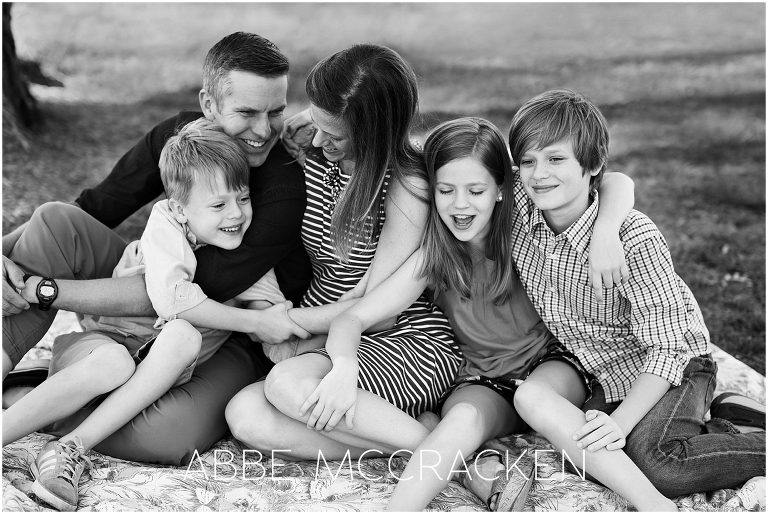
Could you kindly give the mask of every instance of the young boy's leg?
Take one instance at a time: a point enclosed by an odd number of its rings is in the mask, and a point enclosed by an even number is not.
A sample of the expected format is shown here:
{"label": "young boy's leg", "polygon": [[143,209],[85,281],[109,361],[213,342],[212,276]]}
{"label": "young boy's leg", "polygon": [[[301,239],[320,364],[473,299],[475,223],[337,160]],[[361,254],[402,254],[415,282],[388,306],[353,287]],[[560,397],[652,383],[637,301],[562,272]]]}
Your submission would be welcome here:
{"label": "young boy's leg", "polygon": [[112,392],[82,423],[69,433],[62,436],[61,441],[80,439],[86,452],[127,423],[168,391],[186,368],[195,361],[199,353],[201,344],[201,336],[199,331],[186,321],[177,319],[166,324],[154,342],[146,358],[139,364],[131,377],[123,384]]}
{"label": "young boy's leg", "polygon": [[2,445],[7,444],[73,414],[95,398],[116,388],[129,379],[134,369],[133,360],[125,348],[100,332],[77,332],[60,336],[56,339],[54,353],[48,378],[5,411],[2,416]]}
{"label": "young boy's leg", "polygon": [[[16,243],[8,257],[26,272],[41,276],[65,279],[93,279],[110,277],[125,248],[126,244],[116,233],[74,205],[58,202],[52,202],[40,206],[34,213],[20,238]],[[42,339],[53,321],[57,310],[41,311],[34,305],[19,314],[3,317],[3,378],[20,361],[24,354]]]}
{"label": "young boy's leg", "polygon": [[[443,410],[443,419],[415,450],[398,483],[387,507],[391,511],[420,511],[448,484],[452,470],[461,470],[466,459],[487,440],[510,432],[524,424],[507,400],[490,388],[477,385],[469,385],[457,389],[447,400]],[[484,502],[488,500],[495,473],[488,473],[487,477],[477,477],[472,489]],[[498,466],[503,469],[503,465],[499,461]]]}
{"label": "young boy's leg", "polygon": [[575,465],[584,470],[621,495],[630,502],[640,511],[677,511],[675,504],[661,495],[623,451],[602,449],[593,453],[589,452],[583,453],[571,436],[586,423],[584,414],[576,405],[582,404],[586,396],[586,389],[582,378],[573,366],[563,361],[555,360],[542,363],[537,367],[518,389],[515,395],[515,407],[524,420],[534,429],[546,437],[558,449],[565,452]]}
{"label": "young boy's leg", "polygon": [[685,370],[681,385],[670,389],[655,406],[637,425],[627,438],[625,451],[662,493],[670,497],[723,488],[735,488],[756,476],[765,476],[766,442],[765,432],[740,433],[729,422],[715,418],[708,422],[703,421],[713,396],[717,366],[710,355],[693,357]]}
{"label": "young boy's leg", "polygon": [[[196,367],[189,382],[168,391],[143,412],[93,448],[100,453],[127,460],[179,466],[187,466],[196,452],[203,453],[229,432],[224,413],[228,402],[239,391],[267,373],[270,365],[260,349],[253,351],[249,339],[244,334],[235,334],[209,359]],[[53,425],[46,431],[55,435],[67,434],[80,424],[94,409],[80,410],[72,416]]]}

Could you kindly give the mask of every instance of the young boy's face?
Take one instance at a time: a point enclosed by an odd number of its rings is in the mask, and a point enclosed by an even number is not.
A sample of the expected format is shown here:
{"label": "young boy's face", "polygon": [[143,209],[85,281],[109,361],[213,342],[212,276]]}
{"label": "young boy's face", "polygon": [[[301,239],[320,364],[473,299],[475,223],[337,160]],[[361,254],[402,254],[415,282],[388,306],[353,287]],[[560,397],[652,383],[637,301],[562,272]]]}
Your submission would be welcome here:
{"label": "young boy's face", "polygon": [[237,248],[241,244],[244,234],[252,220],[252,210],[248,188],[237,192],[228,189],[221,173],[217,173],[213,190],[206,181],[197,181],[193,186],[189,200],[186,205],[181,206],[177,202],[172,208],[178,221],[187,224],[190,230],[196,237],[198,243],[205,243],[229,250]]}
{"label": "young boy's face", "polygon": [[596,175],[599,170],[585,174],[583,168],[575,157],[571,140],[565,140],[540,149],[529,149],[525,151],[519,162],[521,180],[527,194],[541,211],[551,228],[559,233],[566,229],[584,213],[589,205],[590,180],[592,175]]}

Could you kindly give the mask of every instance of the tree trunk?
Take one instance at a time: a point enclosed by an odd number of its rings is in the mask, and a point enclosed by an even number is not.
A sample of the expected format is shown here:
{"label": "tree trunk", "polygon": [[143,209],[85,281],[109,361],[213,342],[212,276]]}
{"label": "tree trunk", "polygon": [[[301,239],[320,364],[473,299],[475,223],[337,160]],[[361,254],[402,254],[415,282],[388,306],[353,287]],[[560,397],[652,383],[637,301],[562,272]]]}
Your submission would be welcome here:
{"label": "tree trunk", "polygon": [[2,4],[3,22],[3,77],[2,81],[3,93],[3,124],[17,136],[21,134],[19,123],[24,127],[31,127],[37,119],[38,113],[36,102],[34,98],[30,93],[26,80],[20,72],[18,58],[16,54],[15,44],[11,28],[11,3],[4,3]]}

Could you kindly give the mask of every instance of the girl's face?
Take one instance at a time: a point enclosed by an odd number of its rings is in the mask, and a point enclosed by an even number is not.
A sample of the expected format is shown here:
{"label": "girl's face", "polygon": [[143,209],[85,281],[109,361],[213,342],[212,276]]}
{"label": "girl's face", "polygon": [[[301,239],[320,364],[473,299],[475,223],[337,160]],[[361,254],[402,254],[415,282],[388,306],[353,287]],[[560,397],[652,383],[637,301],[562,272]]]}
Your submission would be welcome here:
{"label": "girl's face", "polygon": [[437,211],[442,221],[458,240],[468,242],[479,251],[485,252],[485,241],[490,230],[491,215],[501,193],[501,189],[494,180],[490,172],[480,163],[472,157],[465,157],[446,164],[437,170],[434,195]]}
{"label": "girl's face", "polygon": [[316,132],[312,141],[313,146],[322,148],[324,157],[331,162],[353,161],[351,138],[349,137],[347,129],[343,121],[310,103],[310,114],[316,128]]}

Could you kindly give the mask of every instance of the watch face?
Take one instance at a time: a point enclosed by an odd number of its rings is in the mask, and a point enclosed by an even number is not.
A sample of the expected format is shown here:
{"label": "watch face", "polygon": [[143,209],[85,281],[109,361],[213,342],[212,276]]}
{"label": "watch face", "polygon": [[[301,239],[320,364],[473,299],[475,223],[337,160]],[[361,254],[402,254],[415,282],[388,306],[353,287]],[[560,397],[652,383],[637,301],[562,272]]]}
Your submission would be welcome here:
{"label": "watch face", "polygon": [[46,297],[50,297],[54,295],[55,291],[53,287],[48,285],[44,285],[40,288],[40,292],[41,296]]}

